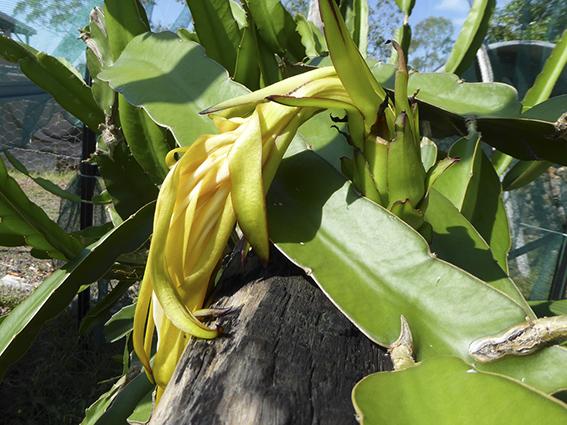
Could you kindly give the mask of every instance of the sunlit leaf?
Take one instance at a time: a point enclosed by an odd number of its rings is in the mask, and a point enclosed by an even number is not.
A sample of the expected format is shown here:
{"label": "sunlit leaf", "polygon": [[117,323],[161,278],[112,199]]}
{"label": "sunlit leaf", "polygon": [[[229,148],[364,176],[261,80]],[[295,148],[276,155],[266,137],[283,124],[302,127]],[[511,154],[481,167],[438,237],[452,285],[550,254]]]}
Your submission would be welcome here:
{"label": "sunlit leaf", "polygon": [[[132,154],[137,162],[153,182],[157,184],[161,183],[167,172],[164,159],[168,151],[173,147],[169,140],[167,131],[154,123],[144,111],[131,105],[123,96],[118,96],[118,109],[121,129]],[[105,0],[105,16],[106,30],[112,56],[112,62],[117,60],[130,41],[136,36],[149,31],[150,27],[144,8],[138,0]]]}
{"label": "sunlit leaf", "polygon": [[228,71],[230,75],[234,75],[237,55],[242,36],[240,29],[232,13],[231,7],[229,2],[225,0],[211,0],[207,1],[197,0],[187,0],[187,4],[190,8],[195,28],[200,42],[205,49],[207,56],[221,64]]}
{"label": "sunlit leaf", "polygon": [[297,62],[301,62],[305,56],[305,50],[303,46],[299,35],[296,31],[296,26],[293,18],[280,1],[281,0],[244,0],[247,6],[257,27],[260,36],[272,52],[276,52],[281,56]]}
{"label": "sunlit leaf", "polygon": [[453,158],[459,158],[458,162],[452,166],[438,178],[433,187],[452,203],[458,210],[475,228],[490,246],[492,254],[504,272],[508,271],[507,257],[511,244],[508,221],[504,206],[500,181],[490,161],[481,148],[479,133],[473,133],[469,137],[458,140],[451,148],[448,155]]}
{"label": "sunlit leaf", "polygon": [[340,3],[340,11],[344,19],[347,28],[348,28],[352,38],[359,49],[363,57],[366,57],[368,45],[368,34],[369,22],[368,24],[369,7],[368,0],[342,0]]}
{"label": "sunlit leaf", "polygon": [[[471,342],[483,336],[494,334],[525,320],[526,311],[509,297],[466,272],[432,255],[425,240],[409,226],[392,214],[372,202],[360,197],[348,182],[314,152],[304,151],[283,160],[268,197],[268,220],[271,239],[282,252],[305,270],[318,284],[335,305],[372,340],[386,347],[399,336],[400,313],[406,317],[413,332],[418,360],[446,354],[460,357],[469,363],[468,348]],[[547,392],[553,392],[567,384],[567,370],[562,366],[567,359],[567,351],[559,347],[550,347],[526,358],[502,360],[484,367],[494,372],[506,374]]]}
{"label": "sunlit leaf", "polygon": [[180,38],[173,33],[165,32],[155,34],[145,34],[137,37],[129,44],[113,67],[102,72],[99,77],[108,82],[116,90],[123,94],[130,103],[144,108],[155,122],[170,129],[181,146],[190,145],[199,135],[217,132],[211,120],[197,114],[212,105],[247,92],[244,87],[232,81],[225,70],[215,62],[205,56],[203,48],[196,43]]}
{"label": "sunlit leaf", "polygon": [[501,424],[518,425],[542,423],[558,425],[564,423],[567,416],[567,408],[563,403],[519,383],[504,377],[479,372],[458,359],[449,357],[435,358],[401,371],[377,373],[366,377],[357,384],[353,391],[353,402],[362,425],[380,425],[384,424],[399,425],[413,424],[418,425],[490,425]]}
{"label": "sunlit leaf", "polygon": [[488,30],[490,20],[496,4],[496,0],[475,0],[455,42],[444,67],[445,72],[461,75],[473,62],[476,56],[476,53],[483,41]]}
{"label": "sunlit leaf", "polygon": [[362,113],[368,126],[372,125],[376,119],[376,114],[379,106],[385,98],[385,93],[372,74],[351,36],[342,18],[338,7],[333,0],[322,0],[319,7],[324,24],[324,31],[332,62],[342,83],[358,108]]}
{"label": "sunlit leaf", "polygon": [[533,107],[548,99],[551,93],[563,71],[567,63],[567,30],[565,30],[562,36],[556,44],[547,60],[546,61],[542,70],[531,87],[523,98],[524,111],[529,110]]}

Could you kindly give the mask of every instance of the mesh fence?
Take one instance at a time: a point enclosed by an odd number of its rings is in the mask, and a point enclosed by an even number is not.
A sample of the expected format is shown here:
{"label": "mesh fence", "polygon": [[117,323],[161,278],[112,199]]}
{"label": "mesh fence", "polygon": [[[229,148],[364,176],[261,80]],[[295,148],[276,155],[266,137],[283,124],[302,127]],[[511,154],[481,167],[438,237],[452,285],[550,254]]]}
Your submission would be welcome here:
{"label": "mesh fence", "polygon": [[72,167],[80,156],[81,123],[62,109],[53,99],[25,77],[19,70],[18,66],[4,62],[0,62],[0,129],[0,148],[9,149],[25,163],[32,171],[60,170]]}
{"label": "mesh fence", "polygon": [[[0,135],[0,149],[8,149],[33,172],[64,171],[77,168],[81,153],[82,124],[75,118],[63,110],[49,95],[39,88],[21,73],[17,65],[0,60]],[[85,68],[85,45],[79,38],[79,29],[86,26],[90,10],[96,6],[102,6],[102,0],[49,0],[41,1],[13,0],[0,0],[0,32],[5,34],[18,41],[26,42],[35,48],[55,56],[64,58],[83,72]],[[188,9],[181,0],[143,0],[154,30],[174,30],[191,26],[191,17]]]}
{"label": "mesh fence", "polygon": [[510,271],[512,277],[518,284],[524,295],[532,299],[546,299],[552,295],[552,286],[563,287],[563,297],[567,296],[562,275],[565,271],[560,265],[563,256],[567,247],[567,167],[551,168],[532,183],[515,191],[505,193],[506,209],[509,217],[512,236],[512,248],[509,259]]}

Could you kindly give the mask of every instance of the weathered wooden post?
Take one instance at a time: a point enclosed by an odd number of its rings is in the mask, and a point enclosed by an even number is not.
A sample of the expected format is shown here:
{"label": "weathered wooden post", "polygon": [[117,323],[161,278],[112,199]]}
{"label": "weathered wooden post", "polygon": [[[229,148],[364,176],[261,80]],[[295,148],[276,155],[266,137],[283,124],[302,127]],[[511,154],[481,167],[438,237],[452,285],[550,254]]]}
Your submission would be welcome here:
{"label": "weathered wooden post", "polygon": [[215,307],[232,309],[220,321],[225,331],[224,337],[212,341],[194,340],[189,344],[165,393],[150,424],[281,425],[323,424],[328,425],[356,424],[350,397],[352,388],[359,379],[370,373],[391,368],[390,360],[384,351],[368,339],[343,316],[314,283],[286,260],[276,255],[267,269],[257,266],[244,275],[237,275],[224,281],[213,296]]}

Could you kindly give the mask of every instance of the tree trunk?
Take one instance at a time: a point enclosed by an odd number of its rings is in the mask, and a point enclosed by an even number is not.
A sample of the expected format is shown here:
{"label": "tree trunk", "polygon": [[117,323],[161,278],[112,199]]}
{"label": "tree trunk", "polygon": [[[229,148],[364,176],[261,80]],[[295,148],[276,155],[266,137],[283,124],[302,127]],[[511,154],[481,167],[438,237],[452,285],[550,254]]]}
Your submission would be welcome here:
{"label": "tree trunk", "polygon": [[348,321],[317,287],[296,268],[280,256],[274,255],[276,259],[265,269],[257,266],[245,274],[223,280],[212,297],[214,307],[230,307],[231,311],[219,319],[225,335],[213,341],[194,340],[189,343],[152,419],[151,424],[280,425],[324,424],[329,425],[356,424],[355,416],[351,401],[351,391],[356,382],[369,373],[391,369],[391,363],[385,351],[373,343]]}

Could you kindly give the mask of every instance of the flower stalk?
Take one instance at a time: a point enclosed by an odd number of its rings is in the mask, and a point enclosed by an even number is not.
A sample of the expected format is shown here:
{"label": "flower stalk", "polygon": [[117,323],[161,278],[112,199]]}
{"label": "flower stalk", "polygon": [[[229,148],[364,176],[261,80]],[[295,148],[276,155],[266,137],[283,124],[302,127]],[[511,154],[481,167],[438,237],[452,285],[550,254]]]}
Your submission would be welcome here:
{"label": "flower stalk", "polygon": [[477,361],[484,363],[494,361],[506,356],[523,356],[528,355],[555,341],[559,341],[567,339],[567,315],[546,317],[528,321],[515,326],[497,335],[476,340],[470,345],[469,354]]}
{"label": "flower stalk", "polygon": [[[424,222],[424,210],[427,204],[428,177],[421,159],[421,140],[417,105],[414,99],[407,96],[409,74],[403,49],[396,41],[391,42],[397,52],[398,66],[395,76],[395,99],[391,99],[377,82],[349,35],[336,4],[331,0],[320,0],[320,6],[330,53],[340,79],[353,102],[350,108],[343,108],[347,111],[350,136],[349,140],[353,146],[353,157],[342,159],[343,171],[353,182],[355,186],[363,195],[386,208],[416,229],[425,234],[428,226]],[[362,119],[362,124],[357,123]]]}

